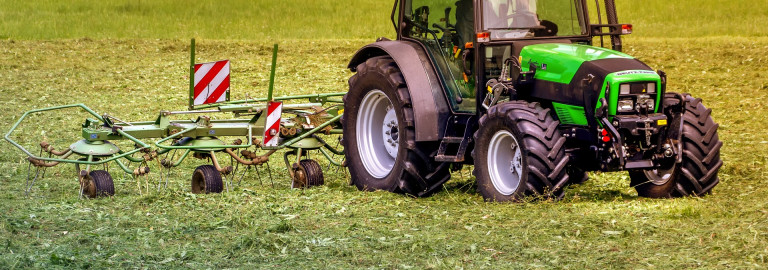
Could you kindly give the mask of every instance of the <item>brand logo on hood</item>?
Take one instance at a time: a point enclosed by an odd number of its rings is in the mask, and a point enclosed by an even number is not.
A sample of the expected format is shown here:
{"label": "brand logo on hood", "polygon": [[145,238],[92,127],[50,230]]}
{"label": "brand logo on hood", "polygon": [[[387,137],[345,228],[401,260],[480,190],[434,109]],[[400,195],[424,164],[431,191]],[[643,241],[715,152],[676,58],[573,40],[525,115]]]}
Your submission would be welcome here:
{"label": "brand logo on hood", "polygon": [[634,74],[656,74],[656,73],[652,71],[642,70],[635,70],[631,71],[625,71],[616,73],[617,76],[620,76]]}

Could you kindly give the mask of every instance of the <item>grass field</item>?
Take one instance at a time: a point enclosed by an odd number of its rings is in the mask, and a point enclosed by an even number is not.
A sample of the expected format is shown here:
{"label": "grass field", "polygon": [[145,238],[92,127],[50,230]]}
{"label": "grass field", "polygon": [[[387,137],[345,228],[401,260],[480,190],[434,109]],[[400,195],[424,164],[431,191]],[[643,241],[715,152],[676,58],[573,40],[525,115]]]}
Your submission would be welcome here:
{"label": "grass field", "polygon": [[[765,5],[752,5],[733,12],[753,15],[743,18],[728,17],[693,1],[675,1],[675,10],[697,9],[700,16],[659,16],[656,21],[672,20],[669,33],[655,29],[644,35],[639,21],[632,19],[639,34],[628,39],[625,51],[669,74],[669,89],[702,97],[720,126],[724,166],[720,172],[721,184],[708,197],[667,200],[640,199],[629,185],[626,173],[592,174],[589,182],[569,188],[563,201],[516,204],[485,203],[475,191],[470,167],[456,173],[443,191],[430,198],[414,199],[382,192],[358,192],[342,171],[326,171],[326,186],[305,190],[290,190],[288,176],[276,159],[273,164],[274,188],[261,170],[262,182],[252,172],[233,191],[205,196],[189,194],[188,176],[198,163],[191,162],[173,171],[168,188],[139,195],[134,182],[117,177],[115,198],[80,201],[72,166],[52,167],[26,198],[23,192],[26,164],[21,154],[3,143],[0,152],[0,268],[403,268],[558,268],[577,269],[764,268],[768,263],[768,187],[765,183],[768,158],[768,119],[763,117],[768,99],[768,39],[760,28],[740,32],[729,27],[723,38],[718,30],[723,25],[765,21]],[[260,10],[251,7],[258,2],[232,1],[227,14],[237,14],[243,19],[233,25],[222,19],[205,24],[195,33],[186,24],[170,23],[195,8],[169,2],[125,1],[132,6],[157,5],[164,7],[143,9],[153,20],[134,31],[124,27],[143,20],[130,17],[108,20],[111,5],[95,1],[26,4],[20,1],[2,1],[0,13],[0,31],[9,38],[0,41],[0,104],[4,109],[0,123],[3,134],[26,109],[82,102],[96,110],[128,120],[151,120],[160,109],[185,108],[189,33],[206,38],[198,41],[198,60],[233,59],[233,98],[263,95],[267,84],[271,42],[263,37],[281,36],[277,89],[277,95],[344,91],[350,72],[343,67],[354,52],[372,38],[389,33],[388,23],[347,25],[349,32],[326,28],[319,24],[308,25],[303,36],[279,28],[300,29],[293,23],[271,22],[253,14],[278,9],[278,5]],[[17,140],[31,147],[44,138],[61,149],[77,139],[84,115],[73,111],[65,114],[38,116],[22,127]],[[331,1],[317,1],[329,9],[301,20],[311,22],[338,11],[345,16],[330,18],[338,24],[379,10],[388,11],[389,3],[353,1],[370,9],[356,16],[349,8],[330,5]],[[688,35],[676,25],[712,15],[720,25],[696,24]],[[621,12],[628,18],[641,18],[644,12],[661,6],[662,1],[643,1],[647,6]],[[709,6],[728,3],[730,9],[747,1],[708,1]],[[292,39],[313,37],[318,32],[321,39],[298,41]],[[639,2],[619,1],[621,9]],[[81,16],[77,24],[66,20],[71,16]],[[304,2],[283,1],[288,8]],[[168,19],[152,12],[172,12]],[[226,25],[226,30],[217,30],[216,25]]]}

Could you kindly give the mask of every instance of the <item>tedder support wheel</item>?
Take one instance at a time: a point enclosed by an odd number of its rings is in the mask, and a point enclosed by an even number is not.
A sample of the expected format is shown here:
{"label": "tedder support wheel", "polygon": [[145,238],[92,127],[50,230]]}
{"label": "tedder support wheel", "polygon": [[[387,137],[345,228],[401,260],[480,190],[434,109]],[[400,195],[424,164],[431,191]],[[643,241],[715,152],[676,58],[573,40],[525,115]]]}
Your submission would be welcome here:
{"label": "tedder support wheel", "polygon": [[415,142],[414,119],[420,117],[414,115],[410,95],[402,73],[394,61],[388,56],[372,57],[356,67],[357,73],[349,79],[350,91],[344,96],[345,112],[342,117],[343,131],[343,144],[352,182],[358,189],[367,191],[382,190],[411,194],[417,196],[426,196],[439,188],[442,183],[450,177],[448,163],[433,162],[433,157],[439,146],[437,142]]}
{"label": "tedder support wheel", "polygon": [[222,192],[223,188],[223,183],[221,175],[219,171],[212,165],[203,165],[196,168],[192,176],[191,184],[192,188],[192,192],[197,194],[204,193],[218,193]]}
{"label": "tedder support wheel", "polygon": [[[706,108],[699,99],[684,93],[686,104],[682,116],[683,120],[682,139],[682,163],[673,165],[668,168],[649,170],[630,171],[631,184],[635,187],[639,196],[654,198],[666,198],[688,196],[702,196],[707,194],[720,182],[717,174],[723,163],[720,158],[720,149],[723,144],[719,139],[717,132],[719,125],[714,122],[711,116],[711,109]],[[680,118],[672,119],[672,123],[678,123]],[[670,97],[665,102],[675,102]]]}
{"label": "tedder support wheel", "polygon": [[486,201],[519,201],[528,196],[557,199],[561,198],[569,178],[565,168],[569,160],[563,146],[566,140],[557,128],[559,123],[552,117],[549,109],[544,109],[537,103],[530,103],[523,101],[512,101],[492,106],[479,122],[479,130],[474,134],[475,148],[472,152],[475,164],[473,173],[477,180],[478,190]]}
{"label": "tedder support wheel", "polygon": [[93,198],[105,196],[113,196],[115,192],[113,181],[113,179],[107,171],[103,170],[96,170],[88,173],[85,180],[86,180],[84,190],[85,195],[90,198]]}
{"label": "tedder support wheel", "polygon": [[297,166],[294,170],[294,176],[292,180],[292,188],[308,188],[314,186],[319,186],[324,184],[324,176],[321,167],[317,161],[310,159],[300,160],[300,162],[294,166]]}

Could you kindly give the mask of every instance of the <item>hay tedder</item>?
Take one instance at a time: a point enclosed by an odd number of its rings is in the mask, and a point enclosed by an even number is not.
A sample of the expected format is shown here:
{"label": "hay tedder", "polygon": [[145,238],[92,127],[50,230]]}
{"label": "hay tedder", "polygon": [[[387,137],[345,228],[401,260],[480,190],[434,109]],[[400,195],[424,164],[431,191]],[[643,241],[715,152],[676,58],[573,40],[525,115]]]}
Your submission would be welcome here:
{"label": "hay tedder", "polygon": [[[273,97],[275,72],[278,46],[274,46],[268,96],[264,98],[229,101],[229,60],[195,65],[195,41],[191,41],[190,86],[189,111],[161,111],[154,121],[127,122],[106,114],[100,115],[82,103],[31,110],[24,113],[5,135],[5,139],[28,156],[26,192],[30,191],[35,182],[47,168],[62,164],[75,164],[80,185],[80,196],[94,197],[114,195],[115,191],[112,177],[107,169],[108,162],[115,162],[125,173],[133,176],[141,193],[142,187],[141,176],[145,179],[145,189],[149,189],[149,182],[146,177],[150,172],[149,162],[156,162],[161,170],[179,166],[189,155],[210,162],[195,168],[191,178],[191,190],[195,193],[217,193],[229,188],[241,164],[244,172],[247,167],[267,164],[268,159],[279,150],[286,148],[283,158],[292,180],[292,187],[299,188],[321,185],[325,182],[319,162],[308,158],[309,152],[317,150],[334,165],[342,167],[342,161],[337,161],[334,156],[342,157],[344,153],[326,142],[329,135],[341,134],[339,123],[343,109],[339,93]],[[28,116],[39,113],[60,110],[70,108],[79,108],[92,115],[82,123],[82,138],[62,151],[45,141],[39,143],[40,148],[37,154],[13,140],[13,133]],[[135,144],[133,149],[120,149],[112,141],[127,140]],[[196,120],[175,120],[174,115],[196,115]],[[224,167],[217,157],[217,153],[230,158],[229,165]],[[234,115],[229,119],[212,119],[212,115],[226,113]],[[309,103],[282,104],[283,102],[308,99]],[[223,137],[237,138],[229,142],[224,142]],[[161,186],[163,171],[157,186]],[[148,144],[149,139],[156,140]]]}

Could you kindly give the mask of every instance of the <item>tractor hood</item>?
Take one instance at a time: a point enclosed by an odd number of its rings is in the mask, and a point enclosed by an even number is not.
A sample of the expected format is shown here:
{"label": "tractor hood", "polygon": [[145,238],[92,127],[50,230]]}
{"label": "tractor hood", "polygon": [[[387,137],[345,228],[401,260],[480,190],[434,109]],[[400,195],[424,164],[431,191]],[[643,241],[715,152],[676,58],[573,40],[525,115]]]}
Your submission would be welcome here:
{"label": "tractor hood", "polygon": [[[604,77],[609,73],[626,70],[631,70],[644,69],[651,70],[648,66],[628,55],[620,52],[604,48],[577,44],[565,44],[551,43],[547,44],[537,44],[524,47],[520,52],[522,68],[536,68],[535,79],[544,80],[559,83],[570,84],[578,71],[582,68],[587,68],[592,69],[590,73],[594,76]],[[583,65],[590,62],[590,65]]]}
{"label": "tractor hood", "polygon": [[[598,98],[607,86],[606,79],[614,78],[616,74],[631,74],[620,77],[626,82],[637,80],[645,80],[658,81],[658,75],[646,64],[626,54],[608,49],[586,45],[549,43],[547,44],[536,44],[523,47],[520,54],[520,60],[522,71],[535,71],[534,75],[535,91],[531,93],[532,96],[564,104],[593,108]],[[583,83],[589,78],[591,87],[586,87]]]}

